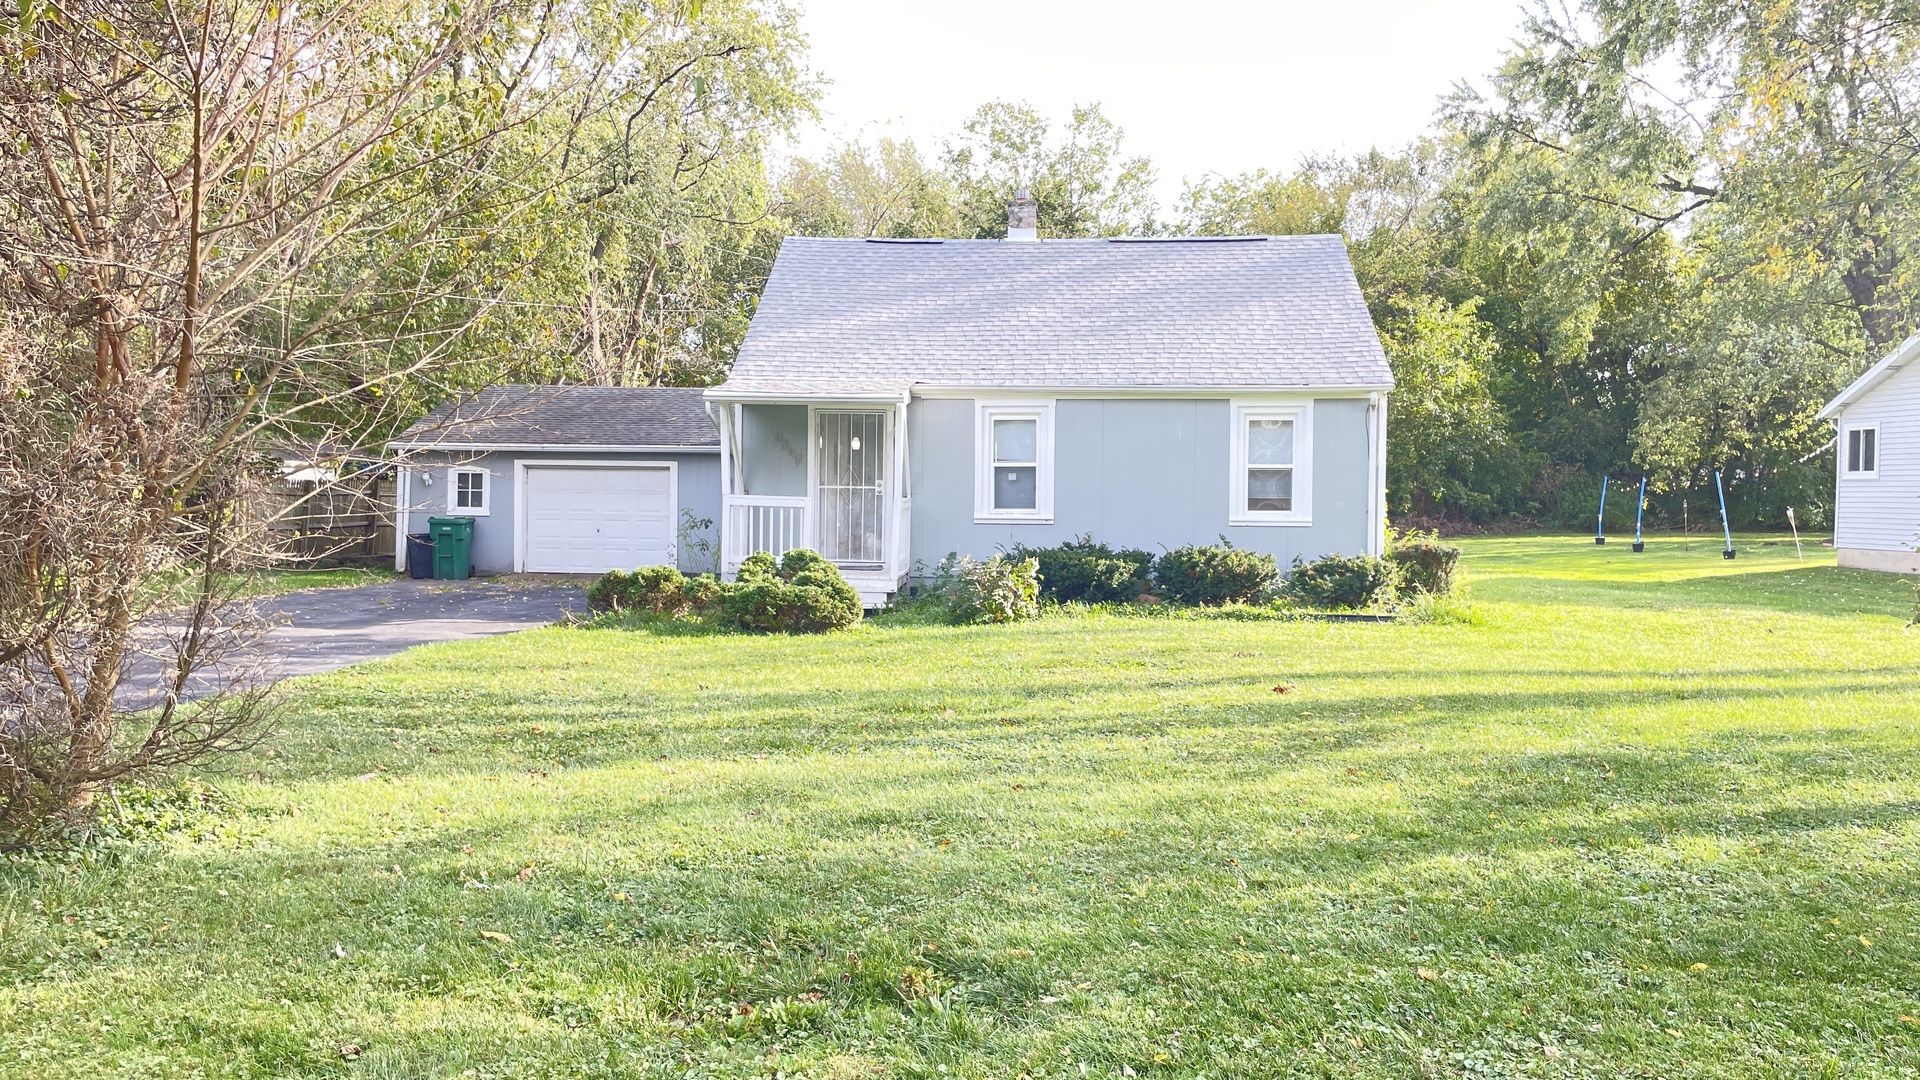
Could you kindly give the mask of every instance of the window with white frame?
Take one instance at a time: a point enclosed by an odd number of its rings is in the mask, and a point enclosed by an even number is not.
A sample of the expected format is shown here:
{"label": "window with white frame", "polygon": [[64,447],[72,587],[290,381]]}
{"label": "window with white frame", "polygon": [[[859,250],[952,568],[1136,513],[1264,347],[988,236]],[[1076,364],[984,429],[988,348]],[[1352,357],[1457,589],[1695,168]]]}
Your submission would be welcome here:
{"label": "window with white frame", "polygon": [[490,471],[479,468],[456,468],[449,471],[448,508],[450,513],[469,516],[484,516],[490,513]]}
{"label": "window with white frame", "polygon": [[1846,432],[1843,453],[1844,476],[1857,479],[1868,479],[1877,477],[1879,429],[1877,425],[1848,428]]}
{"label": "window with white frame", "polygon": [[1229,519],[1234,524],[1298,525],[1311,523],[1311,404],[1306,402],[1235,402],[1233,410],[1231,505]]}
{"label": "window with white frame", "polygon": [[1053,402],[1038,402],[981,402],[977,404],[976,520],[1050,522],[1053,516]]}

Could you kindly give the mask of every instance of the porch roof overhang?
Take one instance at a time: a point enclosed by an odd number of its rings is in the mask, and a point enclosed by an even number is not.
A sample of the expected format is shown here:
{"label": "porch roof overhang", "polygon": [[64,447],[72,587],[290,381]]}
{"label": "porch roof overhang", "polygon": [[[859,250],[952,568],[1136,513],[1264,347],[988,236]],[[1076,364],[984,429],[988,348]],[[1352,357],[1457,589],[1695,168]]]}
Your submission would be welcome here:
{"label": "porch roof overhang", "polygon": [[810,402],[815,401],[905,404],[909,401],[912,384],[903,382],[865,382],[857,384],[838,382],[803,380],[731,380],[705,391],[705,400],[716,403],[771,402]]}

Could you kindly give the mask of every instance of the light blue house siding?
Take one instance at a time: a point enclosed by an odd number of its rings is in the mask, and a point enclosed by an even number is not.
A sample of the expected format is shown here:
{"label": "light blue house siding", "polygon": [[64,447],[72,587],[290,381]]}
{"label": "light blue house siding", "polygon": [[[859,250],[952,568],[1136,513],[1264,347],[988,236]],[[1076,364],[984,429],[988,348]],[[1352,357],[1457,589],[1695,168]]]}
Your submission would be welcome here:
{"label": "light blue house siding", "polygon": [[1235,545],[1276,555],[1284,565],[1297,555],[1310,559],[1329,553],[1361,553],[1369,550],[1371,438],[1366,398],[1318,398],[1313,407],[1312,525],[1230,525],[1232,407],[1229,399],[1059,399],[1055,402],[1054,517],[1052,524],[975,523],[975,402],[970,399],[915,399],[909,406],[908,438],[912,484],[912,559],[930,567],[951,551],[983,557],[1015,544],[1049,545],[1087,533],[1104,542],[1157,552],[1189,544],[1217,544],[1223,534]]}
{"label": "light blue house siding", "polygon": [[[515,478],[517,461],[562,465],[572,462],[676,463],[677,472],[676,522],[684,524],[684,511],[708,523],[708,528],[682,532],[677,561],[685,572],[713,572],[718,551],[721,496],[719,456],[715,453],[646,452],[629,454],[599,451],[567,452],[531,451],[474,453],[420,453],[408,467],[402,503],[406,532],[426,532],[428,517],[460,515],[448,507],[448,471],[453,467],[486,469],[490,475],[490,505],[488,514],[475,517],[473,564],[478,574],[514,573],[515,529],[520,511],[516,501]],[[705,541],[711,553],[703,560],[694,552],[692,540]],[[421,472],[433,472],[432,485],[421,483]]]}
{"label": "light blue house siding", "polygon": [[741,470],[746,493],[770,496],[805,496],[809,494],[807,476],[808,408],[805,404],[750,404],[742,407],[741,448]]}

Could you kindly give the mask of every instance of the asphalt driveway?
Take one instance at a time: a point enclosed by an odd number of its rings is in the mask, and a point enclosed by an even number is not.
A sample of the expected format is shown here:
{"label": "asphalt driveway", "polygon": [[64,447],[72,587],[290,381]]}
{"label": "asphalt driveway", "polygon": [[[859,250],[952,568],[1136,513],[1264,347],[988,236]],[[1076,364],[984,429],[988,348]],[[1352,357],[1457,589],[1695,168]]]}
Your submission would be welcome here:
{"label": "asphalt driveway", "polygon": [[[248,602],[255,624],[265,628],[218,667],[195,678],[189,696],[201,696],[237,678],[255,684],[323,672],[391,655],[420,644],[477,638],[547,625],[567,614],[585,612],[585,588],[578,581],[517,577],[465,581],[403,580],[372,585],[291,593]],[[157,703],[163,674],[158,664],[146,659],[136,661],[120,685],[119,703],[123,710]]]}

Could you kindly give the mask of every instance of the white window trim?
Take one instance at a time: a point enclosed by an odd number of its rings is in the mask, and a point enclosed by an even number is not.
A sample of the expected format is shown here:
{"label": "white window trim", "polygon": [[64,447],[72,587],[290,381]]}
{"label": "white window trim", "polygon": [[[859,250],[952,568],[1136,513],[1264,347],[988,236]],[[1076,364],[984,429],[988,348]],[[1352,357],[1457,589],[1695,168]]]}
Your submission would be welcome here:
{"label": "white window trim", "polygon": [[[976,400],[975,493],[974,522],[979,523],[1009,523],[1052,524],[1054,519],[1054,401],[1050,399]],[[997,419],[1036,419],[1036,487],[1035,508],[1031,510],[998,510],[992,506],[992,424]]]}
{"label": "white window trim", "polygon": [[[1878,480],[1878,466],[1882,460],[1884,448],[1878,423],[1846,425],[1838,445],[1839,466],[1842,480]],[[1873,460],[1875,468],[1871,470],[1851,471],[1847,467],[1852,433],[1860,431],[1872,431],[1874,449]]]}
{"label": "white window trim", "polygon": [[[450,516],[490,516],[492,503],[491,480],[491,470],[483,467],[473,466],[450,467],[447,477],[447,511]],[[481,507],[458,507],[459,475],[469,473],[481,475]]]}
{"label": "white window trim", "polygon": [[[1231,409],[1232,425],[1229,433],[1231,462],[1229,524],[1242,526],[1308,526],[1312,525],[1313,429],[1313,403],[1311,399],[1273,399],[1233,400]],[[1247,510],[1247,476],[1249,465],[1247,458],[1246,425],[1257,419],[1286,419],[1294,421],[1293,509],[1288,512]]]}

